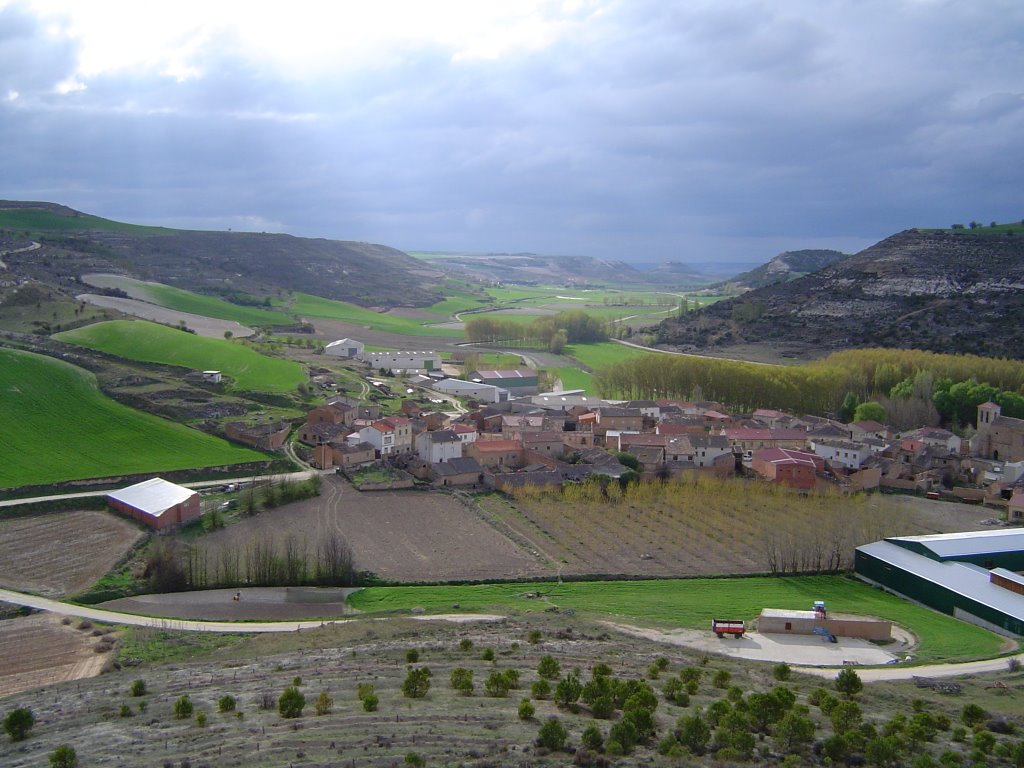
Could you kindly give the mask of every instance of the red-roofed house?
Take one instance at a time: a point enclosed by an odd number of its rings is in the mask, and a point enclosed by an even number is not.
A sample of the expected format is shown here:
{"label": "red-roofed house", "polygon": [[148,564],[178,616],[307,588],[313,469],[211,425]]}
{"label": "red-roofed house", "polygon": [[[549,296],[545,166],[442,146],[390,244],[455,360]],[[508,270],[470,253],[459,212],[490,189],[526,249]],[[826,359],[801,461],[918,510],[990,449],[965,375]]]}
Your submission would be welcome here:
{"label": "red-roofed house", "polygon": [[824,472],[825,460],[814,454],[782,448],[769,448],[754,452],[751,461],[751,469],[760,476],[770,481],[802,490],[810,490],[815,487],[817,472]]}
{"label": "red-roofed house", "polygon": [[380,456],[389,455],[395,453],[395,427],[383,420],[378,420],[358,431],[359,442],[366,442],[372,444]]}

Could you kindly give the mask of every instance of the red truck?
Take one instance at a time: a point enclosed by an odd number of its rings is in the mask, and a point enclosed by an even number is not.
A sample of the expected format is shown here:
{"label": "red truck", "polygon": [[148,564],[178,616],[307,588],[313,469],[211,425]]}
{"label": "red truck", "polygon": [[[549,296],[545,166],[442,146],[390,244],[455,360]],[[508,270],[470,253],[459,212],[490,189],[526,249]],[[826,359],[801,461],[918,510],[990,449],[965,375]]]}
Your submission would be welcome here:
{"label": "red truck", "polygon": [[746,630],[744,621],[740,620],[732,620],[712,619],[712,630],[720,639],[727,635],[731,635],[738,639],[742,637]]}

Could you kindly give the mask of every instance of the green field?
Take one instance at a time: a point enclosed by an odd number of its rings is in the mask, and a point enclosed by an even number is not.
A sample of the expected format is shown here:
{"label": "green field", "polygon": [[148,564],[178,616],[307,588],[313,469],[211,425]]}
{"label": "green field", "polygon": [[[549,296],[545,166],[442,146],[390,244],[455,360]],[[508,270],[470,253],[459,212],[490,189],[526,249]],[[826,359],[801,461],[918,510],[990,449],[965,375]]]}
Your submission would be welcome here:
{"label": "green field", "polygon": [[562,382],[562,389],[567,390],[582,389],[587,390],[589,394],[593,387],[593,378],[590,374],[577,368],[566,367],[555,369],[555,373]]}
{"label": "green field", "polygon": [[57,334],[60,340],[128,359],[186,367],[195,370],[218,370],[235,379],[235,389],[271,392],[293,391],[307,378],[302,366],[295,362],[263,355],[240,343],[201,337],[161,325],[142,321],[119,320],[100,323]]}
{"label": "green field", "polygon": [[422,325],[417,320],[379,313],[352,304],[296,292],[291,312],[303,318],[324,318],[369,327],[374,330],[410,336],[459,337],[463,335],[462,330],[437,328]]}
{"label": "green field", "polygon": [[155,416],[136,411],[102,396],[91,373],[66,363],[39,355],[0,348],[0,430],[4,443],[4,459],[0,464],[0,487],[6,488],[85,478],[232,464],[266,459],[264,455]]}
{"label": "green field", "polygon": [[[815,600],[825,600],[832,611],[886,618],[912,631],[921,641],[914,658],[920,662],[938,662],[998,655],[1004,639],[992,633],[900,599],[842,575],[810,577],[711,579],[551,583],[526,583],[449,586],[370,587],[349,597],[352,607],[365,612],[406,611],[419,606],[429,613],[448,613],[456,602],[463,611],[503,612],[508,611],[542,611],[553,605],[598,617],[670,627],[709,629],[712,618],[754,620],[765,607],[808,610]],[[521,598],[526,592],[540,592],[547,596],[544,600]]]}
{"label": "green field", "polygon": [[588,368],[595,370],[605,366],[642,356],[651,353],[611,341],[595,343],[569,345],[564,349],[564,354],[575,359]]}
{"label": "green field", "polygon": [[255,307],[238,305],[215,297],[199,294],[165,285],[147,284],[146,291],[152,298],[153,302],[168,308],[212,318],[233,321],[249,326],[287,325],[293,322],[292,318],[284,313]]}
{"label": "green field", "polygon": [[151,235],[172,234],[175,230],[160,227],[136,225],[119,222],[84,214],[76,216],[64,216],[47,210],[26,208],[16,209],[0,210],[0,229],[27,231],[31,233],[84,231],[89,230],[111,231],[139,235]]}

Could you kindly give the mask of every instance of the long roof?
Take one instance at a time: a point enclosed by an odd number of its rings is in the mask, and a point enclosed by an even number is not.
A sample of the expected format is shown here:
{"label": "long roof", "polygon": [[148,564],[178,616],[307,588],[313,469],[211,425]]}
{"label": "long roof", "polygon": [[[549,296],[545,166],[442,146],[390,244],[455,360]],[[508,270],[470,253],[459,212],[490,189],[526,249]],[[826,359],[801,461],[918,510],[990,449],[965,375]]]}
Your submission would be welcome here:
{"label": "long roof", "polygon": [[886,541],[878,541],[857,548],[857,550],[972,600],[1024,621],[1024,596],[991,583],[989,571],[976,565],[952,561],[938,562]]}
{"label": "long roof", "polygon": [[119,501],[154,517],[158,517],[171,508],[185,501],[197,493],[191,489],[183,487],[159,478],[153,478],[107,494],[108,499]]}
{"label": "long roof", "polygon": [[884,540],[898,546],[903,543],[917,543],[927,548],[937,556],[944,559],[952,559],[958,556],[971,556],[1011,551],[1024,550],[1024,529],[1014,529],[976,531],[903,537],[891,537]]}

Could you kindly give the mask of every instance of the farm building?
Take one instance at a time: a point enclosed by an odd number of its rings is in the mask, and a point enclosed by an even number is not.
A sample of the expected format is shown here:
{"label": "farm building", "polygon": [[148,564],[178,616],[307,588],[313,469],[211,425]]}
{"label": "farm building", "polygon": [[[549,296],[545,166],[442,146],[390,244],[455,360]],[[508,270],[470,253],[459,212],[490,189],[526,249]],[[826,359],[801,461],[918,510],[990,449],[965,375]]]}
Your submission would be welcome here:
{"label": "farm building", "polygon": [[283,446],[291,430],[291,424],[285,420],[271,423],[257,424],[251,424],[244,422],[230,422],[225,425],[225,434],[228,439],[248,445],[265,451],[278,450]]}
{"label": "farm building", "polygon": [[815,487],[817,473],[824,471],[824,459],[814,454],[782,448],[769,448],[753,452],[750,469],[760,476],[770,481],[801,490],[809,490]]}
{"label": "farm building", "polygon": [[479,382],[472,382],[449,378],[437,382],[430,385],[436,391],[460,397],[471,398],[485,402],[497,403],[507,401],[510,393],[501,387]]}
{"label": "farm building", "polygon": [[1011,529],[889,538],[859,547],[855,550],[854,571],[859,578],[937,610],[1003,634],[1024,636],[1024,579],[1016,572],[1024,570],[1024,529]]}
{"label": "farm building", "polygon": [[509,370],[477,370],[470,373],[465,377],[470,381],[488,384],[508,390],[513,395],[532,395],[537,393],[539,385],[537,371],[530,369],[511,369]]}
{"label": "farm building", "polygon": [[112,508],[158,530],[162,530],[198,518],[201,513],[199,492],[168,482],[158,477],[148,480],[108,494],[107,501]]}
{"label": "farm building", "polygon": [[383,369],[398,373],[413,373],[440,370],[442,363],[440,354],[433,351],[376,351],[364,352],[357,357],[375,370]]}
{"label": "farm building", "polygon": [[324,354],[330,356],[349,358],[354,358],[363,353],[365,346],[363,343],[349,338],[345,338],[329,342],[324,348]]}
{"label": "farm building", "polygon": [[759,633],[792,634],[808,635],[817,634],[830,634],[835,636],[860,638],[880,642],[891,640],[891,622],[863,617],[828,614],[812,610],[789,610],[764,608],[758,618],[757,627]]}

